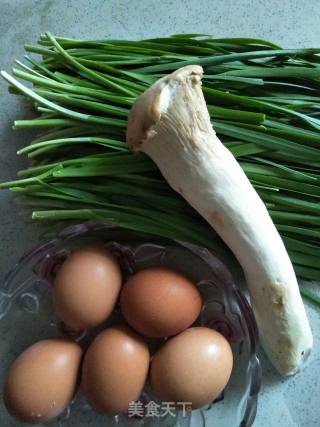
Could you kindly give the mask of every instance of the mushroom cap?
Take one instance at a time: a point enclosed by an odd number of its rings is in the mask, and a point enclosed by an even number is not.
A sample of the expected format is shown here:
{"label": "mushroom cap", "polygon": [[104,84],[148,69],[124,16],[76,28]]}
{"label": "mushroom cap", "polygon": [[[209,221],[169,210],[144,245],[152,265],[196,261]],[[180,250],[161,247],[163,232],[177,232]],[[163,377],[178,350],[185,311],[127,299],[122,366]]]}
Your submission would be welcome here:
{"label": "mushroom cap", "polygon": [[170,101],[171,94],[178,85],[186,80],[190,79],[195,83],[199,83],[203,74],[203,70],[201,66],[197,65],[189,65],[179,69],[157,81],[136,100],[128,116],[128,123],[126,135],[126,140],[130,148],[134,151],[138,151],[145,140],[152,136],[153,133],[152,128],[161,120],[161,114],[165,113]]}

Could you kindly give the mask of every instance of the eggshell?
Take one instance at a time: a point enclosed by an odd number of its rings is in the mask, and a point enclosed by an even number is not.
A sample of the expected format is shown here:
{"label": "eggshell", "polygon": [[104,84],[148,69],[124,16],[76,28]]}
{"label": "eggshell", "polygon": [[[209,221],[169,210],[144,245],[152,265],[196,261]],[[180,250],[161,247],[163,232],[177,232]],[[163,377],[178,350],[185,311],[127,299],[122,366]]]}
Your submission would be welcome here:
{"label": "eggshell", "polygon": [[227,384],[231,374],[233,363],[233,355],[228,341],[218,332],[208,328],[200,327],[195,327],[186,330],[177,336],[172,338],[162,347],[158,351],[153,357],[151,364],[150,377],[151,385],[156,395],[163,401],[176,402],[191,402],[192,409],[197,409],[211,402],[218,397]]}
{"label": "eggshell", "polygon": [[49,339],[38,342],[27,349],[18,357],[10,367],[4,389],[4,399],[6,407],[11,414],[22,421],[37,424],[48,422],[56,417],[63,412],[72,399],[76,389],[81,358],[82,352],[79,346],[75,343],[71,341],[60,339]]}
{"label": "eggshell", "polygon": [[115,306],[119,293],[121,285],[121,272],[118,264],[114,256],[108,251],[101,247],[86,247],[73,252],[64,263],[58,272],[53,289],[53,299],[56,315],[70,327],[76,330],[80,330],[94,327],[98,325],[108,318]]}
{"label": "eggshell", "polygon": [[93,409],[102,414],[113,415],[126,411],[130,402],[138,399],[144,386],[149,368],[149,351],[147,346],[143,339],[126,326],[119,326],[108,328],[98,335],[89,348],[85,356],[82,372],[82,389],[86,397]]}
{"label": "eggshell", "polygon": [[130,277],[124,286],[121,293],[120,302],[122,312],[127,321],[135,330],[148,337],[153,337],[172,336],[182,331],[191,325],[196,319],[200,312],[202,304],[201,296],[196,286],[186,277],[179,273],[167,268],[158,267],[142,270]]}

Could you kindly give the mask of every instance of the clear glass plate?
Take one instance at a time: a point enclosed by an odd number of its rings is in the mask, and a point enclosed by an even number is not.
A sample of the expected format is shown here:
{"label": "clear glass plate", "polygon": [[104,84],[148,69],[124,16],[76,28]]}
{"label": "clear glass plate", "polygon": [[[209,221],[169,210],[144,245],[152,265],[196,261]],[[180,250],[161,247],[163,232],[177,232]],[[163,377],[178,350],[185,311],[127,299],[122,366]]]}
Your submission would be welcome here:
{"label": "clear glass plate", "polygon": [[[0,335],[1,343],[0,376],[2,385],[9,365],[19,353],[39,339],[57,336],[67,336],[76,340],[85,348],[99,331],[109,325],[124,322],[118,307],[111,318],[103,325],[93,331],[85,331],[79,335],[69,330],[54,317],[51,298],[51,287],[57,269],[71,250],[84,244],[97,243],[107,245],[118,258],[123,272],[124,278],[136,271],[147,266],[168,266],[185,274],[196,283],[203,297],[204,305],[196,324],[217,329],[228,339],[232,347],[234,358],[234,366],[231,378],[223,394],[216,401],[200,410],[184,413],[180,411],[165,415],[165,408],[160,407],[154,416],[134,417],[123,414],[116,417],[106,417],[94,414],[79,391],[68,408],[51,426],[70,427],[148,426],[243,427],[251,426],[255,417],[261,380],[261,367],[256,353],[257,341],[257,330],[251,309],[246,299],[234,283],[232,276],[223,263],[206,249],[185,243],[160,240],[152,241],[144,236],[115,229],[96,223],[86,223],[64,229],[57,237],[46,242],[23,256],[9,273],[0,290]],[[0,418],[2,427],[17,427],[25,425],[16,421],[7,413],[1,399]],[[160,405],[146,384],[140,400],[144,405],[152,400]],[[150,349],[156,348],[160,344],[159,340],[151,340]]]}

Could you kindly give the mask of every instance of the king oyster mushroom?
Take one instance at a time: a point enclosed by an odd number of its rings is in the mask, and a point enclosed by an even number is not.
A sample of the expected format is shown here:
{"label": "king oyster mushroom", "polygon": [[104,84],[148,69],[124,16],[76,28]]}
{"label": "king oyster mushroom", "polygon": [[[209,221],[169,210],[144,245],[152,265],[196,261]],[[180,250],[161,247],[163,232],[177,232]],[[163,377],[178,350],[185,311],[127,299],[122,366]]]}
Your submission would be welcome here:
{"label": "king oyster mushroom", "polygon": [[136,100],[129,115],[127,134],[127,142],[132,150],[145,152],[156,163],[164,177],[173,189],[184,197],[191,206],[199,212],[221,237],[233,252],[243,268],[262,343],[267,354],[280,373],[284,375],[294,374],[311,351],[313,339],[293,268],[283,243],[269,215],[265,206],[234,157],[218,138],[211,124],[209,115],[201,88],[202,66],[192,65],[182,68],[159,80]]}

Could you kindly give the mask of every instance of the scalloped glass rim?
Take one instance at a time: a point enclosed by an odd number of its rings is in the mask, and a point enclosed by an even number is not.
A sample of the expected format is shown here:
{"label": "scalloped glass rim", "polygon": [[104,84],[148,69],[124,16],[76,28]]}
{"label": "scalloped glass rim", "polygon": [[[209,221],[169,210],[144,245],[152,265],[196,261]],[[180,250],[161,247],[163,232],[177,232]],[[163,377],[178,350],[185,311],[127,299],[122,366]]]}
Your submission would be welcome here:
{"label": "scalloped glass rim", "polygon": [[[116,229],[105,224],[88,222],[63,229],[55,238],[47,241],[26,253],[12,268],[0,289],[0,320],[9,320],[11,312],[15,310],[27,321],[38,314],[45,298],[50,297],[50,287],[55,268],[72,248],[88,243],[103,243],[109,246],[117,255],[125,275],[145,266],[161,264],[180,269],[184,266],[184,273],[193,276],[203,296],[204,304],[198,323],[216,329],[223,333],[232,345],[235,361],[234,372],[223,396],[208,407],[193,412],[183,418],[179,412],[176,418],[170,417],[152,419],[129,419],[126,414],[115,417],[98,417],[104,420],[99,424],[97,416],[97,426],[126,426],[197,426],[216,425],[232,427],[250,427],[256,417],[257,399],[261,384],[261,367],[256,353],[258,338],[257,328],[250,305],[236,285],[230,272],[222,261],[205,248],[182,242],[164,241],[160,239],[155,240],[142,234]],[[73,418],[77,412],[86,412],[85,417],[92,412],[79,392],[70,406],[58,420],[51,424],[61,427],[71,425],[84,426],[81,416],[77,424]],[[51,337],[55,328],[57,333],[70,335],[70,331],[61,329],[51,313],[49,319]],[[143,400],[156,400],[147,387],[142,396]],[[81,343],[89,337],[85,332],[74,338]],[[211,417],[217,418],[219,425],[208,421]],[[198,270],[208,270],[202,277]],[[181,259],[187,262],[181,263]]]}

